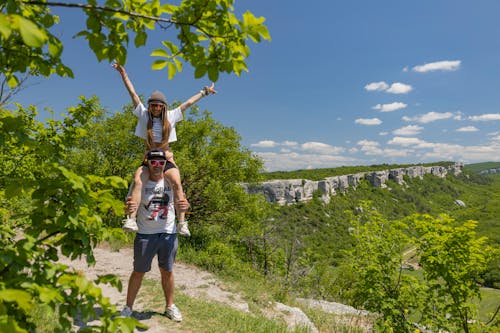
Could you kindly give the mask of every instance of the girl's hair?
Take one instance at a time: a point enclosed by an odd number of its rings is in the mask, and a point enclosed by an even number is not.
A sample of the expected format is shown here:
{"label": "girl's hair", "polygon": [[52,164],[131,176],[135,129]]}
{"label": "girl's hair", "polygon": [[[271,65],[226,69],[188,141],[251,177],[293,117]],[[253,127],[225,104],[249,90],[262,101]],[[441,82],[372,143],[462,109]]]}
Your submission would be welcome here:
{"label": "girl's hair", "polygon": [[[155,143],[153,137],[153,118],[151,113],[148,108],[148,113],[149,117],[147,125],[147,136],[146,145],[148,150],[155,148],[160,148],[164,150],[168,149],[169,137],[171,129],[171,125],[168,119],[166,111],[167,111],[167,106],[164,104],[162,107],[161,117],[162,121],[162,143]],[[149,104],[148,107],[149,109]]]}

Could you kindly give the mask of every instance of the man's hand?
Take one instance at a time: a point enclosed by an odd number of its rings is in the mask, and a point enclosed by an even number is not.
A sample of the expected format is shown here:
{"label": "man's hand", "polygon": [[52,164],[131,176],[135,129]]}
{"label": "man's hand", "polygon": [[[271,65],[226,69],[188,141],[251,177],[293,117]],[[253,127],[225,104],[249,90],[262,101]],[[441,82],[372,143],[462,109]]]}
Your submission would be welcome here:
{"label": "man's hand", "polygon": [[178,212],[185,212],[189,209],[190,205],[187,199],[183,198],[185,199],[180,199],[175,203],[175,207]]}
{"label": "man's hand", "polygon": [[137,211],[138,206],[136,202],[132,200],[132,197],[127,197],[125,204],[125,210],[128,215],[132,214]]}

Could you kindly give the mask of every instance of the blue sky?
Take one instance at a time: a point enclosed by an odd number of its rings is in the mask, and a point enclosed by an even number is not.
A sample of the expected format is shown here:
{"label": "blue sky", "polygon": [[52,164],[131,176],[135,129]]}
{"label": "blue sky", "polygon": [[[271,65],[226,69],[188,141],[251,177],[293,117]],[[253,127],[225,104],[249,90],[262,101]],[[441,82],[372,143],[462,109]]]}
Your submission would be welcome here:
{"label": "blue sky", "polygon": [[[500,3],[496,0],[466,1],[462,0],[380,1],[348,1],[314,0],[307,2],[284,0],[262,1],[235,1],[237,12],[250,10],[257,16],[264,16],[272,38],[271,42],[250,45],[249,72],[240,76],[222,75],[216,85],[217,95],[204,98],[198,105],[212,112],[215,119],[225,125],[235,128],[242,138],[241,143],[263,158],[267,171],[392,163],[424,163],[446,160],[465,162],[500,161]],[[50,106],[58,115],[77,102],[80,95],[96,95],[110,112],[118,112],[130,99],[117,73],[106,63],[98,63],[83,39],[71,39],[84,25],[83,16],[75,9],[54,9],[62,18],[56,31],[65,43],[64,60],[75,72],[75,79],[32,79],[16,100],[24,104],[35,104],[40,110]],[[135,49],[130,45],[126,69],[138,92],[147,96],[155,89],[161,89],[169,100],[184,101],[209,83],[208,79],[195,80],[191,69],[187,67],[172,80],[167,80],[167,72],[151,70],[151,51],[159,46],[163,36],[159,31],[151,34],[147,48]],[[42,119],[49,114],[45,111],[40,111]]]}

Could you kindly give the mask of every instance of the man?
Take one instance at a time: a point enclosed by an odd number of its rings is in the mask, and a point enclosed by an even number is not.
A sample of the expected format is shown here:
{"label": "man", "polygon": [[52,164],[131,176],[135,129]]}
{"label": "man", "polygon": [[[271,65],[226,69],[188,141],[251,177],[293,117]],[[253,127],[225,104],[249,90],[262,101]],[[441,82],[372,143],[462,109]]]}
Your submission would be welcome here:
{"label": "man", "polygon": [[[147,154],[147,165],[149,172],[149,179],[142,187],[140,202],[136,203],[128,199],[127,203],[128,211],[137,211],[137,218],[138,230],[134,242],[134,256],[133,271],[129,280],[126,305],[120,314],[125,317],[131,317],[134,302],[140,288],[145,273],[150,271],[153,258],[158,255],[158,262],[161,275],[161,281],[166,303],[165,315],[169,318],[178,322],[182,321],[182,315],[174,303],[174,282],[173,267],[178,246],[177,233],[175,222],[175,213],[173,195],[173,191],[164,177],[164,169],[167,159],[164,151],[160,149],[152,149]],[[176,202],[176,209],[183,212],[187,211],[189,204],[186,199],[181,199]]]}

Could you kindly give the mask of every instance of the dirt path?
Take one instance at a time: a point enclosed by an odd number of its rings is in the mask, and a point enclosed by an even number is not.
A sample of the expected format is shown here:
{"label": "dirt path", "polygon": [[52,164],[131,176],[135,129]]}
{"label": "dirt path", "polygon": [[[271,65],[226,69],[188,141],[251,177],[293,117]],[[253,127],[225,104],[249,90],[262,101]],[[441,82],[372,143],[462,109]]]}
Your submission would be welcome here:
{"label": "dirt path", "polygon": [[[197,267],[177,262],[174,266],[176,289],[194,298],[201,298],[226,304],[240,311],[249,312],[249,307],[239,294],[230,292],[225,287],[213,274],[201,270]],[[132,270],[133,256],[133,249],[121,249],[118,253],[102,248],[97,248],[93,250],[97,265],[88,268],[84,259],[71,261],[67,258],[62,257],[60,261],[76,270],[81,271],[90,279],[94,279],[98,275],[111,273],[117,275],[122,281],[125,290],[121,292],[107,285],[101,287],[105,296],[110,298],[111,302],[121,309],[125,304],[126,288],[130,274]],[[282,317],[292,328],[297,325],[305,325],[311,327],[313,333],[318,331],[300,309],[288,307],[283,304],[277,303],[275,310],[271,309],[266,315],[270,317]],[[165,326],[159,323],[159,315],[141,312],[143,308],[141,303],[137,302],[134,307],[134,316],[142,322],[150,327],[147,331],[148,333],[175,332],[175,328]],[[152,270],[146,274],[146,278],[160,281],[160,274],[157,265],[153,264]],[[86,323],[77,323],[76,330],[85,327]]]}
{"label": "dirt path", "polygon": [[[118,252],[113,252],[107,249],[97,248],[93,250],[97,265],[93,267],[88,267],[84,259],[72,261],[63,257],[62,262],[75,269],[83,272],[90,279],[94,279],[97,275],[108,274],[112,273],[118,276],[122,281],[124,288],[122,292],[108,285],[100,286],[105,296],[110,298],[112,303],[118,305],[119,309],[125,305],[126,299],[126,288],[128,284],[128,279],[132,271],[133,255],[132,249],[122,249]],[[240,295],[228,292],[224,290],[222,284],[217,281],[213,275],[198,268],[181,263],[175,263],[174,270],[177,289],[182,289],[182,292],[192,297],[202,297],[206,299],[223,303],[228,305],[238,310],[248,312],[248,304],[242,300]],[[166,327],[159,327],[158,322],[153,315],[148,318],[140,318],[140,314],[138,316],[141,321],[151,328],[147,331],[152,333],[159,332],[165,332]],[[160,273],[157,265],[153,264],[152,270],[146,274],[146,278],[160,281]],[[134,310],[140,313],[143,305],[138,301],[135,305]]]}

